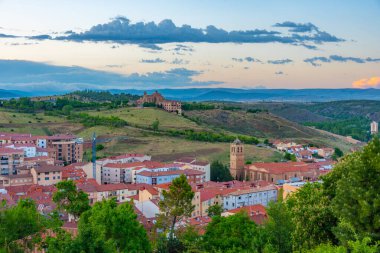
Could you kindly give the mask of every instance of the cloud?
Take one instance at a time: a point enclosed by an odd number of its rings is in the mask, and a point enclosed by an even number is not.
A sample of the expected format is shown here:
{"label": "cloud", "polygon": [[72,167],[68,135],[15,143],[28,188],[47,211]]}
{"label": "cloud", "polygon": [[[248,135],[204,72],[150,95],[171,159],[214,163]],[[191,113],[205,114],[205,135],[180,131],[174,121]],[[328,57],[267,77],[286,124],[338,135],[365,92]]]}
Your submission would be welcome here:
{"label": "cloud", "polygon": [[318,27],[317,27],[311,23],[297,23],[289,21],[285,21],[285,22],[275,24],[274,27],[280,27],[289,28],[289,31],[293,32],[297,32],[301,33],[306,32],[319,31]]}
{"label": "cloud", "polygon": [[244,61],[253,63],[254,62],[261,63],[261,60],[255,58],[248,56],[250,57],[240,58],[232,58],[233,61],[240,62],[244,62]]}
{"label": "cloud", "polygon": [[37,35],[35,36],[30,36],[26,37],[29,39],[40,40],[46,40],[51,39],[53,38],[49,35]]}
{"label": "cloud", "polygon": [[104,65],[107,67],[110,68],[120,68],[124,67],[124,65],[114,64],[113,64]]}
{"label": "cloud", "polygon": [[150,49],[153,50],[158,50],[156,51],[162,50],[162,47],[160,47],[154,44],[139,44],[139,47],[144,48]]}
{"label": "cloud", "polygon": [[283,75],[285,73],[281,71],[278,71],[274,73],[277,75]]}
{"label": "cloud", "polygon": [[291,63],[294,61],[290,59],[281,59],[279,60],[268,60],[267,63],[272,64],[280,65],[281,64],[286,64]]}
{"label": "cloud", "polygon": [[19,37],[14,35],[4,34],[0,33],[0,38],[16,38]]}
{"label": "cloud", "polygon": [[364,78],[353,82],[352,85],[353,88],[380,88],[380,77],[376,76],[374,77],[368,78]]}
{"label": "cloud", "polygon": [[42,63],[28,61],[12,60],[0,60],[0,88],[7,89],[11,88],[25,91],[42,92],[46,92],[46,90],[57,92],[64,92],[81,89],[114,89],[127,88],[146,89],[146,87],[157,88],[196,87],[206,87],[211,85],[222,84],[222,82],[214,81],[196,81],[192,79],[204,72],[182,68],[178,68],[157,72],[150,72],[145,74],[133,73],[129,75],[124,75],[111,72],[94,70],[76,66],[58,66]]}
{"label": "cloud", "polygon": [[170,64],[181,65],[185,65],[190,63],[188,62],[190,61],[186,60],[175,58],[174,60],[170,62]]}
{"label": "cloud", "polygon": [[141,59],[141,61],[139,62],[144,63],[162,63],[166,62],[166,61],[160,58],[155,58],[157,59]]}
{"label": "cloud", "polygon": [[107,23],[95,25],[86,31],[78,33],[73,32],[65,35],[54,38],[60,40],[85,41],[111,41],[115,43],[120,43],[151,44],[196,42],[217,43],[277,43],[290,44],[298,46],[304,46],[308,48],[315,48],[315,44],[320,44],[334,42],[343,42],[345,40],[320,30],[314,25],[310,23],[301,24],[288,21],[275,24],[274,27],[279,28],[285,27],[289,29],[289,33],[285,34],[281,32],[262,29],[240,30],[227,31],[223,29],[210,25],[205,28],[194,28],[186,24],[179,26],[175,25],[171,19],[165,19],[158,23],[152,22],[141,22],[133,23],[128,19],[124,17],[116,17]]}
{"label": "cloud", "polygon": [[321,66],[320,62],[321,63],[341,62],[353,62],[363,64],[363,63],[372,62],[380,62],[380,58],[369,58],[371,57],[366,58],[350,57],[346,57],[335,55],[331,55],[328,57],[314,57],[305,59],[304,62],[309,63],[314,66]]}

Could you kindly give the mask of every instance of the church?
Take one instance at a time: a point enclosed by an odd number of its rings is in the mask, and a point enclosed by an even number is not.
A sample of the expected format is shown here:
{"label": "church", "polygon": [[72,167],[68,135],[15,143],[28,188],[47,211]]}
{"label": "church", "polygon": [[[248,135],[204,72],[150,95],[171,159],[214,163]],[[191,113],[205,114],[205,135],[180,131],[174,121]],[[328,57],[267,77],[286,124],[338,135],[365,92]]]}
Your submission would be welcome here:
{"label": "church", "polygon": [[238,139],[230,144],[230,172],[233,178],[239,180],[261,180],[277,184],[282,184],[285,180],[290,181],[297,181],[304,180],[308,181],[313,180],[317,180],[321,173],[318,163],[290,162],[258,162],[245,165],[245,157],[244,155],[245,151],[244,144]]}

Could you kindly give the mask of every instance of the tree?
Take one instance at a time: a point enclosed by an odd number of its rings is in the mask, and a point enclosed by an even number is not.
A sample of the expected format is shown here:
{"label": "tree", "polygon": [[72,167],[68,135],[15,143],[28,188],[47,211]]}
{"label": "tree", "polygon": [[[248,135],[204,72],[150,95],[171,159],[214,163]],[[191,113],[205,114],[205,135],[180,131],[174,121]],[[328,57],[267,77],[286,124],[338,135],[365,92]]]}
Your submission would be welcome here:
{"label": "tree", "polygon": [[285,152],[284,156],[284,160],[285,159],[289,161],[296,161],[297,160],[295,154],[292,154],[288,152]]}
{"label": "tree", "polygon": [[334,150],[334,154],[332,155],[332,159],[336,161],[344,155],[342,151],[338,148],[336,147]]}
{"label": "tree", "polygon": [[217,161],[213,161],[210,167],[211,171],[211,181],[221,182],[233,180],[233,179],[227,166],[223,165],[221,162]]}
{"label": "tree", "polygon": [[160,122],[159,121],[157,118],[154,122],[153,120],[152,127],[152,128],[154,131],[158,131]]}
{"label": "tree", "polygon": [[69,115],[73,109],[74,109],[72,105],[66,105],[62,107],[62,111],[64,114]]}
{"label": "tree", "polygon": [[282,253],[292,252],[292,238],[293,226],[291,218],[291,214],[286,204],[281,200],[282,192],[279,193],[280,199],[276,202],[270,202],[266,210],[269,217],[264,229],[265,229],[268,240],[268,242],[275,251],[275,252]]}
{"label": "tree", "polygon": [[294,250],[311,249],[322,243],[336,242],[332,229],[336,226],[337,220],[333,213],[330,199],[325,194],[321,184],[316,182],[317,183],[308,183],[287,198],[286,203],[292,215],[292,221],[294,225],[294,230],[292,234],[293,248]]}
{"label": "tree", "polygon": [[246,212],[241,212],[227,217],[215,216],[211,222],[207,225],[206,231],[203,237],[203,247],[206,252],[261,252],[262,244],[260,236],[260,231],[256,224],[251,220]]}
{"label": "tree", "polygon": [[41,215],[37,210],[34,202],[30,199],[21,199],[16,206],[4,209],[0,209],[0,248],[6,249],[6,252],[24,252],[28,249],[31,249],[34,243],[32,243],[40,237],[40,233],[51,227],[58,225],[54,219],[49,219]]}
{"label": "tree", "polygon": [[362,240],[349,241],[347,247],[341,246],[336,246],[329,244],[322,244],[315,248],[315,249],[308,251],[308,253],[344,253],[348,252],[355,253],[375,253],[379,252],[379,248],[378,244],[372,245],[371,244],[371,239],[367,237]]}
{"label": "tree", "polygon": [[218,204],[213,204],[215,205],[212,205],[207,209],[207,213],[209,217],[219,216],[221,215],[223,211],[223,207],[222,206]]}
{"label": "tree", "polygon": [[78,219],[82,213],[90,208],[89,203],[88,195],[81,190],[79,192],[76,188],[75,182],[71,180],[62,181],[57,184],[57,190],[53,196],[53,200],[57,205],[58,209],[64,210],[68,213],[74,216],[74,219]]}
{"label": "tree", "polygon": [[189,184],[185,175],[181,175],[180,177],[174,179],[169,187],[169,191],[164,190],[162,193],[163,199],[159,203],[159,207],[162,214],[160,217],[162,224],[164,228],[169,228],[169,236],[172,240],[175,225],[181,218],[186,217],[190,217],[192,212],[194,209],[194,205],[192,205],[192,200],[194,196],[194,192]]}
{"label": "tree", "polygon": [[339,219],[339,225],[337,229],[340,232],[338,237],[345,240],[352,239],[355,234],[360,238],[368,237],[375,241],[380,240],[380,181],[380,142],[378,138],[375,138],[361,151],[345,156],[334,168],[332,172],[323,177],[325,191],[327,195],[332,201],[332,206],[335,214]]}
{"label": "tree", "polygon": [[145,230],[141,224],[137,221],[137,216],[134,211],[133,206],[129,203],[117,204],[114,198],[113,199],[95,203],[93,207],[82,214],[78,224],[78,236],[75,244],[79,246],[82,252],[150,252],[151,250],[149,241]]}
{"label": "tree", "polygon": [[97,144],[96,147],[96,151],[100,151],[104,149],[105,148],[103,144]]}
{"label": "tree", "polygon": [[337,146],[334,150],[334,154],[339,158],[343,156],[344,154],[341,149],[340,150]]}

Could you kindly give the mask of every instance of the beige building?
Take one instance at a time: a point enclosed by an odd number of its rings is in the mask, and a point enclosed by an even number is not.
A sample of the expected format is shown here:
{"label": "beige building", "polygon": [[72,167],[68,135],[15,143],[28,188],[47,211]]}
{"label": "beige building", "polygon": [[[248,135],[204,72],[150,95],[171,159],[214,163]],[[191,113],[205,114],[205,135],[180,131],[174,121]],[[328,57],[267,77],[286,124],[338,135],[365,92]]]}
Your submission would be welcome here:
{"label": "beige building", "polygon": [[330,148],[322,148],[318,149],[318,155],[324,158],[330,158],[334,153],[334,149]]}
{"label": "beige building", "polygon": [[374,121],[372,121],[370,125],[371,134],[377,134],[378,132],[378,122]]}
{"label": "beige building", "polygon": [[0,175],[0,187],[16,186],[27,185],[32,185],[33,183],[33,178],[31,174],[20,174],[18,175]]}
{"label": "beige building", "polygon": [[44,164],[38,164],[32,167],[31,169],[31,173],[33,177],[33,182],[34,184],[43,185],[54,185],[61,181],[62,181],[62,168],[63,167]]}
{"label": "beige building", "polygon": [[230,172],[233,178],[236,179],[244,180],[245,178],[245,173],[244,168],[245,164],[244,157],[244,146],[242,142],[238,139],[237,139],[232,143],[230,145]]}
{"label": "beige building", "polygon": [[83,139],[82,141],[74,140],[62,140],[58,141],[55,141],[51,143],[52,147],[56,150],[55,157],[56,160],[60,160],[65,162],[68,164],[79,162],[82,162],[83,152]]}

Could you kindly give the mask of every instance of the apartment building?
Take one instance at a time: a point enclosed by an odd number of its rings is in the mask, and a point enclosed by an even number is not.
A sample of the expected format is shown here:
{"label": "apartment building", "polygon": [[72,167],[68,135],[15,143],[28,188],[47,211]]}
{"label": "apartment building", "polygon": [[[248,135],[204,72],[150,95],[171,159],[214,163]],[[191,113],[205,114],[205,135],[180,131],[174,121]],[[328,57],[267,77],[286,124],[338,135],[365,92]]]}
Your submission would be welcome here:
{"label": "apartment building", "polygon": [[50,165],[46,164],[36,164],[38,165],[34,165],[31,169],[31,173],[33,177],[33,183],[36,184],[45,186],[48,185],[54,185],[61,181],[62,181],[62,170],[63,168],[59,166]]}
{"label": "apartment building", "polygon": [[24,158],[24,151],[19,149],[5,148],[0,148],[0,175],[3,175],[16,174],[17,167],[23,164]]}

